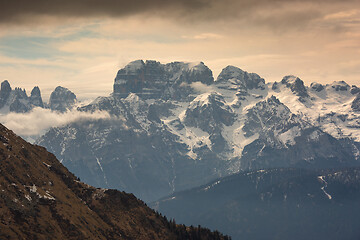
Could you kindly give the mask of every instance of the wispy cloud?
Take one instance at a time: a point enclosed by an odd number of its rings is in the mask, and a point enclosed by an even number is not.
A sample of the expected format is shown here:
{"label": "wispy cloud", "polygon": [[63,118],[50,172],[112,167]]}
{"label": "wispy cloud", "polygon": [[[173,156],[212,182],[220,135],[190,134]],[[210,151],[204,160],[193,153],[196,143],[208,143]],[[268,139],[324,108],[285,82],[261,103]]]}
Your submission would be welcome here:
{"label": "wispy cloud", "polygon": [[185,35],[181,37],[185,39],[204,40],[219,39],[221,39],[225,37],[219,34],[213,33],[200,33],[202,34],[198,34],[193,36],[187,36]]}
{"label": "wispy cloud", "polygon": [[11,113],[4,115],[0,115],[0,122],[6,126],[7,128],[11,129],[16,133],[26,138],[31,137],[35,137],[39,136],[43,134],[52,127],[59,127],[67,124],[72,122],[76,122],[88,120],[109,119],[110,115],[106,112],[102,112],[98,111],[93,113],[81,112],[75,110],[64,113],[59,113],[46,109],[38,108],[34,108],[31,112],[27,113]]}

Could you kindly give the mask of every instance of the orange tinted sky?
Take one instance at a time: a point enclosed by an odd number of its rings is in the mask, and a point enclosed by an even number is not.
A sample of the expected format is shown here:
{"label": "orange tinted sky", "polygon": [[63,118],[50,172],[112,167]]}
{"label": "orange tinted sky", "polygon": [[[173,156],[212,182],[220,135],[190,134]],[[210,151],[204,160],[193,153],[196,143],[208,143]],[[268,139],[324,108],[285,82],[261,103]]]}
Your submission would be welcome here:
{"label": "orange tinted sky", "polygon": [[93,0],[64,1],[27,0],[13,1],[2,0],[0,6],[0,80],[8,79],[12,86],[25,87],[29,93],[34,85],[40,86],[45,99],[54,88],[59,85],[70,88],[81,98],[94,97],[100,95],[108,95],[112,90],[113,80],[117,70],[128,62],[137,59],[153,59],[164,63],[174,61],[202,61],[212,69],[215,79],[222,68],[228,65],[235,65],[247,71],[258,73],[268,81],[280,81],[284,75],[293,74],[303,79],[306,84],[313,82],[329,83],[338,80],[344,80],[350,84],[360,84],[360,1],[348,0],[316,0],[308,1],[264,0],[228,0],[218,1],[192,0],[173,1],[157,0],[151,1]]}

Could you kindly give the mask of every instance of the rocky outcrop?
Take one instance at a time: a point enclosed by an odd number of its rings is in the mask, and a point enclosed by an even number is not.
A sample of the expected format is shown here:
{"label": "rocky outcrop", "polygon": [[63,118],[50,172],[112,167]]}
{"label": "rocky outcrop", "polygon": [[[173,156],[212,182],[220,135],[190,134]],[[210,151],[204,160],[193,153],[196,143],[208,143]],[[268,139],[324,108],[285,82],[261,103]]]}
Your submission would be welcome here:
{"label": "rocky outcrop", "polygon": [[199,128],[204,131],[209,133],[218,132],[220,131],[223,125],[229,126],[233,124],[235,116],[232,109],[227,105],[223,97],[214,91],[213,93],[207,93],[200,95],[191,102],[185,112],[183,119],[185,125]]}
{"label": "rocky outcrop", "polygon": [[317,83],[313,82],[315,83],[311,83],[310,88],[316,91],[316,92],[320,92],[321,91],[325,88],[324,85],[320,84],[321,83]]}
{"label": "rocky outcrop", "polygon": [[144,99],[156,99],[165,98],[180,99],[186,97],[192,92],[190,88],[181,84],[190,84],[194,82],[199,82],[205,84],[211,84],[213,79],[211,70],[202,63],[191,63],[175,62],[164,65],[159,62],[146,60],[148,61],[137,60],[128,64],[124,68],[119,70],[115,79],[114,86],[114,96],[122,98],[126,98],[130,93],[134,93]]}
{"label": "rocky outcrop", "polygon": [[41,96],[39,87],[35,87],[32,91],[29,98],[25,89],[18,88],[12,89],[8,81],[6,80],[1,83],[0,98],[0,109],[5,107],[9,109],[7,110],[11,112],[22,113],[28,112],[35,107],[39,107],[43,108],[44,106]]}
{"label": "rocky outcrop", "polygon": [[11,93],[8,102],[10,111],[12,112],[23,113],[30,111],[32,108],[28,97],[25,90],[24,90],[20,88],[15,88]]}
{"label": "rocky outcrop", "polygon": [[304,98],[309,97],[309,96],[306,89],[304,85],[304,83],[301,79],[297,77],[292,75],[288,75],[283,78],[281,82],[283,84],[287,87],[290,88],[293,93],[300,97],[300,100],[304,100]]}
{"label": "rocky outcrop", "polygon": [[38,86],[36,86],[36,88],[35,86],[31,92],[30,99],[30,103],[34,106],[44,108],[44,105],[42,99],[40,90]]}
{"label": "rocky outcrop", "polygon": [[353,101],[351,105],[351,107],[354,111],[359,112],[360,112],[360,94],[357,95],[357,96]]}
{"label": "rocky outcrop", "polygon": [[249,73],[238,68],[233,66],[228,66],[222,70],[217,79],[215,83],[217,84],[222,83],[227,83],[231,84],[230,90],[234,88],[243,90],[260,89],[264,90],[265,80],[255,73]]}
{"label": "rocky outcrop", "polygon": [[348,91],[349,88],[350,90],[350,86],[344,81],[337,81],[333,82],[330,86],[336,91]]}
{"label": "rocky outcrop", "polygon": [[72,109],[76,102],[76,95],[68,89],[60,86],[59,86],[55,88],[55,90],[50,94],[49,106],[51,110],[61,112],[65,112],[71,109]]}
{"label": "rocky outcrop", "polygon": [[10,85],[8,81],[6,80],[1,83],[0,98],[0,108],[2,108],[6,103],[9,97],[12,90]]}
{"label": "rocky outcrop", "polygon": [[350,92],[351,94],[356,95],[356,94],[360,93],[360,88],[355,85],[352,85]]}

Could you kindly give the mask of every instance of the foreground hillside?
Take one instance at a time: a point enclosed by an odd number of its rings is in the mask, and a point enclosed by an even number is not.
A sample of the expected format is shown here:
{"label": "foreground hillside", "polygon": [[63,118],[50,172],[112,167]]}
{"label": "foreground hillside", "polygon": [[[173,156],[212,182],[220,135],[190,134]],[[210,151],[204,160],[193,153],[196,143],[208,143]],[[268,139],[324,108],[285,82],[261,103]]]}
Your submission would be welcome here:
{"label": "foreground hillside", "polygon": [[176,225],[173,221],[169,221],[149,208],[141,201],[131,194],[112,190],[94,188],[81,182],[58,161],[53,154],[47,152],[45,148],[29,144],[0,124],[0,239],[228,239],[217,232],[213,233],[206,229]]}
{"label": "foreground hillside", "polygon": [[218,229],[223,232],[229,234],[235,239],[290,239],[294,240],[309,239],[339,239],[356,240],[360,238],[360,168],[350,168],[339,170],[324,170],[282,169],[260,170],[236,174],[228,177],[222,178],[201,187],[186,191],[177,193],[152,204],[154,208],[170,217],[175,217],[179,222],[187,224],[199,224]]}

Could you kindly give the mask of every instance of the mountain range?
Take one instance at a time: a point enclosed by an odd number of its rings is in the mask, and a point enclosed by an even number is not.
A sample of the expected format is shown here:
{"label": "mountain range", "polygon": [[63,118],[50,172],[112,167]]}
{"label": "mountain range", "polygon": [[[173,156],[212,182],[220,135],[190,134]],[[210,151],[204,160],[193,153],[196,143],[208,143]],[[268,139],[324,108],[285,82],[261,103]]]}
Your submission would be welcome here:
{"label": "mountain range", "polygon": [[121,189],[133,193],[149,203],[174,192],[202,185],[214,179],[239,172],[266,168],[295,167],[310,169],[359,166],[360,150],[360,123],[359,119],[360,89],[340,81],[325,85],[316,83],[306,86],[300,78],[290,75],[278,82],[268,83],[256,73],[249,73],[237,67],[231,66],[224,68],[215,81],[210,69],[202,62],[196,63],[174,62],[167,64],[162,64],[156,61],[145,61],[139,60],[130,63],[116,73],[113,93],[107,97],[99,97],[89,104],[78,108],[77,111],[87,112],[104,111],[108,112],[112,118],[79,121],[51,129],[35,142],[55,154],[63,164],[85,181],[95,186]]}
{"label": "mountain range", "polygon": [[11,88],[10,84],[6,79],[1,83],[0,96],[0,111],[2,114],[6,114],[10,112],[21,113],[25,113],[30,111],[36,107],[44,108],[48,108],[54,111],[60,112],[64,112],[73,108],[76,102],[77,102],[76,95],[68,89],[60,86],[56,87],[50,96],[49,103],[44,103],[42,99],[40,90],[37,86],[32,89],[30,96],[27,95],[26,90],[18,87],[14,89]]}
{"label": "mountain range", "polygon": [[87,183],[100,188],[92,192],[112,188],[133,193],[152,207],[168,217],[189,225],[200,225],[219,230],[238,239],[357,239],[360,235],[358,223],[359,210],[360,124],[360,89],[341,81],[328,84],[312,83],[307,87],[299,77],[289,75],[276,82],[268,82],[256,73],[249,73],[235,66],[226,66],[215,80],[211,71],[203,62],[192,63],[176,62],[165,64],[155,61],[136,60],[119,70],[114,80],[113,93],[107,97],[99,97],[90,103],[76,108],[76,96],[68,89],[57,87],[51,95],[49,104],[42,102],[39,88],[35,87],[30,97],[21,89],[12,90],[8,82],[4,81],[0,89],[1,112],[26,112],[38,107],[47,108],[62,113],[69,110],[90,114],[106,113],[110,117],[103,118],[81,119],[59,127],[53,127],[34,142],[50,151],[71,171]]}

